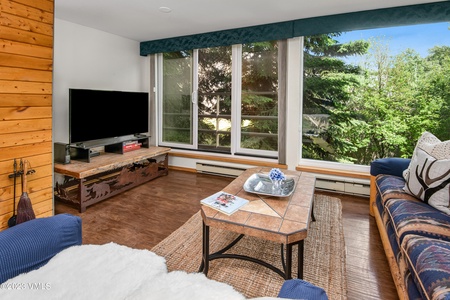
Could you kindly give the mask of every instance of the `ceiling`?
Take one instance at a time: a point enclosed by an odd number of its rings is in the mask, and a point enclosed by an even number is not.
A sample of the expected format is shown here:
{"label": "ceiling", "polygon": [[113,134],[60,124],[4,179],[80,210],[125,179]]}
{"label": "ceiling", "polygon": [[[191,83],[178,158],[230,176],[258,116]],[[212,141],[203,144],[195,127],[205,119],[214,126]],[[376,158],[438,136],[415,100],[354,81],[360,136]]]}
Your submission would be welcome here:
{"label": "ceiling", "polygon": [[[301,0],[163,0],[55,0],[55,18],[60,19],[138,41],[146,41],[178,36],[188,35],[277,22],[327,15],[397,6],[401,6],[425,3],[438,2],[437,0],[318,0],[311,1]],[[160,12],[168,8],[171,12]]]}

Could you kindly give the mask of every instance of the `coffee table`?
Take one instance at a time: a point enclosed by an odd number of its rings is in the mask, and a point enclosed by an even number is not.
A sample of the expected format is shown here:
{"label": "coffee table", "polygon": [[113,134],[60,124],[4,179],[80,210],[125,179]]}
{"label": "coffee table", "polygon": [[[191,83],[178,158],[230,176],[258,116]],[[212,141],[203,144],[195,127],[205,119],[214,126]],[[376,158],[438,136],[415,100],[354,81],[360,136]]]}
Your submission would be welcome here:
{"label": "coffee table", "polygon": [[[292,171],[282,171],[295,180],[296,185],[291,195],[287,197],[277,197],[246,192],[243,187],[247,179],[255,173],[268,173],[271,168],[261,167],[248,169],[222,190],[240,197],[251,201],[236,212],[229,216],[209,207],[202,205],[201,210],[203,221],[203,236],[202,261],[199,271],[207,275],[210,261],[221,258],[230,258],[241,259],[254,262],[269,268],[287,280],[292,278],[292,256],[293,246],[298,245],[298,279],[303,277],[304,240],[307,236],[309,224],[314,220],[313,209],[313,202],[315,186],[315,177],[311,173]],[[224,253],[234,246],[245,235],[251,236],[276,242],[281,244],[282,262],[283,270],[276,267],[269,262],[238,254],[230,254]],[[210,227],[217,228],[238,233],[239,235],[234,241],[224,248],[214,253],[210,253],[209,244],[209,235]],[[284,260],[284,245],[286,249],[286,257]]]}

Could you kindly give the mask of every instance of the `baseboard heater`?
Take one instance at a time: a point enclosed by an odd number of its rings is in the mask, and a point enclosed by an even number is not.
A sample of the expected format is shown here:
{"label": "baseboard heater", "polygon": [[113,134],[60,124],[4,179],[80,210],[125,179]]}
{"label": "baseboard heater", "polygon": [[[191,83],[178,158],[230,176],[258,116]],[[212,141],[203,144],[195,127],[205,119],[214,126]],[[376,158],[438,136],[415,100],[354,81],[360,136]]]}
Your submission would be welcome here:
{"label": "baseboard heater", "polygon": [[327,191],[337,192],[361,196],[370,196],[370,182],[367,180],[361,180],[349,178],[332,178],[322,177],[319,175],[317,175],[316,180],[316,189]]}
{"label": "baseboard heater", "polygon": [[210,174],[215,175],[230,177],[238,177],[243,172],[247,169],[243,168],[226,166],[211,164],[201,163],[197,162],[196,165],[196,169],[198,173]]}

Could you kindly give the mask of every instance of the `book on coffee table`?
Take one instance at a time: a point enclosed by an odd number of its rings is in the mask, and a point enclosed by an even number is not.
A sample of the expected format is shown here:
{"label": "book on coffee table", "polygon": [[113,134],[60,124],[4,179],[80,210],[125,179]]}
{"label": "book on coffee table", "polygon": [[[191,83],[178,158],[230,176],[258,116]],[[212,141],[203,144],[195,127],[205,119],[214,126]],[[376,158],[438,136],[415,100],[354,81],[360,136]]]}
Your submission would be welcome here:
{"label": "book on coffee table", "polygon": [[231,194],[220,191],[202,200],[201,199],[201,204],[208,206],[225,214],[230,215],[232,214],[240,208],[249,203],[249,201]]}

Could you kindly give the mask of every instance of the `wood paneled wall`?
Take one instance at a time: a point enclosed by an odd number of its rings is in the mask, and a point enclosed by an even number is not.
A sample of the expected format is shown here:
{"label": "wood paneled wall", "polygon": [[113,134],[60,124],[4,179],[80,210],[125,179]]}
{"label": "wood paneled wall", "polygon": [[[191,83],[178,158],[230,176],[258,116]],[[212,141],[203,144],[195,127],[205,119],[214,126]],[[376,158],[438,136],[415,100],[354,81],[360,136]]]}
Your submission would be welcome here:
{"label": "wood paneled wall", "polygon": [[[53,215],[53,200],[52,175],[53,171],[52,140],[52,81],[53,47],[54,0],[0,0],[0,230],[7,228],[7,223],[13,212],[13,180],[8,175],[13,173],[13,166],[14,158],[28,160],[36,172],[27,177],[28,185],[27,191],[37,217],[41,217]],[[16,206],[22,193],[20,179],[18,177],[16,191]]]}

